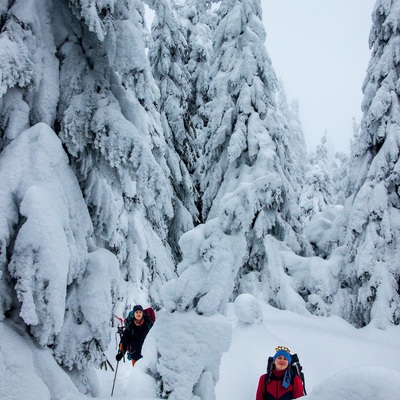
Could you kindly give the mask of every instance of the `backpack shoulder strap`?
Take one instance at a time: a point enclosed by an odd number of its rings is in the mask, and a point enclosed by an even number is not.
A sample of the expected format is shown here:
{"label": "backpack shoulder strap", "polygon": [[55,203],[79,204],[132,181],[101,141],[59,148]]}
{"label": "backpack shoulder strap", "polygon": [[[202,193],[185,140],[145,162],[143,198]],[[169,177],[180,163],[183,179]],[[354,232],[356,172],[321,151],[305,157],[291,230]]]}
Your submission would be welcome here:
{"label": "backpack shoulder strap", "polygon": [[293,354],[292,356],[291,354],[292,360],[291,368],[292,374],[292,384],[295,376],[295,375],[299,376],[299,377],[302,382],[304,393],[306,396],[305,379],[303,371],[302,373],[303,368],[301,365],[297,354]]}

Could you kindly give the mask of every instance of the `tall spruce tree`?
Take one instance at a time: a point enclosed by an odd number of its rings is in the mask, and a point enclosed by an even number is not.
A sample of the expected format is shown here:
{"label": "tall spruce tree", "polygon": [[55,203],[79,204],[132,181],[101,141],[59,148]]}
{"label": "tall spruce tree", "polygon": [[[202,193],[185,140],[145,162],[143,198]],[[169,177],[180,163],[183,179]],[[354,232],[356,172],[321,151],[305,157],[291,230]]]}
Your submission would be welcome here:
{"label": "tall spruce tree", "polygon": [[310,248],[302,233],[302,225],[304,218],[300,206],[300,196],[305,183],[305,175],[306,165],[304,161],[307,157],[306,147],[303,130],[300,119],[299,112],[299,105],[297,101],[293,101],[289,105],[284,87],[282,82],[278,82],[276,98],[276,109],[277,127],[273,132],[273,138],[277,148],[277,154],[282,178],[285,182],[285,186],[288,193],[286,200],[286,206],[282,209],[282,213],[296,236],[296,242],[300,245],[291,248],[298,254],[306,255],[310,254]]}
{"label": "tall spruce tree", "polygon": [[[186,329],[195,331],[209,323],[210,319],[217,314],[224,315],[229,300],[242,291],[251,292],[277,306],[307,313],[306,309],[298,303],[303,301],[293,288],[279,251],[291,248],[300,253],[302,249],[299,237],[289,222],[292,212],[290,205],[296,201],[296,192],[290,189],[283,167],[284,161],[278,158],[285,153],[283,144],[288,139],[281,137],[287,133],[278,114],[275,102],[276,79],[264,44],[265,32],[261,19],[261,6],[259,0],[223,0],[217,11],[219,22],[214,32],[213,41],[214,53],[212,61],[208,94],[209,100],[205,107],[207,124],[203,142],[203,154],[199,168],[202,185],[203,217],[206,221],[183,235],[180,241],[184,260],[177,266],[178,277],[167,282],[163,287],[162,295],[166,309],[174,312],[166,321],[184,319],[185,312],[192,311],[191,324],[184,324]],[[162,348],[161,342],[157,349],[160,355],[155,370],[163,370],[162,383],[172,398],[181,400],[192,397],[194,387],[200,384],[202,377],[208,376],[209,386],[218,378],[207,356],[203,364],[196,367],[197,374],[190,376],[191,382],[180,385],[170,384],[179,380],[179,369],[167,364],[166,360],[172,352]],[[225,341],[221,341],[220,353],[214,354],[213,360],[218,361]],[[182,343],[177,344],[174,353],[178,353]],[[210,345],[205,347],[212,349],[212,336],[209,337]],[[215,330],[219,330],[223,323],[221,319]],[[179,366],[179,356],[175,362]]]}
{"label": "tall spruce tree", "polygon": [[362,107],[364,113],[361,123],[361,131],[354,143],[353,156],[351,168],[353,193],[347,203],[348,221],[344,243],[348,251],[340,277],[342,289],[340,296],[345,298],[343,315],[359,327],[371,322],[382,329],[389,324],[400,324],[400,266],[397,252],[400,242],[400,201],[399,197],[400,171],[399,147],[400,139],[400,101],[398,88],[400,64],[400,59],[398,55],[400,24],[399,14],[400,0],[387,1],[377,0],[372,16],[373,24],[370,35],[370,44],[372,54],[363,88],[364,97]]}
{"label": "tall spruce tree", "polygon": [[305,177],[307,152],[303,129],[299,113],[299,104],[298,100],[293,100],[289,103],[283,82],[279,81],[278,85],[277,100],[277,105],[278,115],[280,119],[280,125],[284,132],[280,137],[284,151],[280,159],[283,164],[283,169],[288,180],[291,181],[298,195],[300,195],[300,189],[304,184]]}
{"label": "tall spruce tree", "polygon": [[321,138],[321,142],[317,147],[316,151],[310,155],[308,160],[309,164],[305,179],[305,183],[302,190],[300,198],[300,206],[302,210],[304,223],[307,223],[315,214],[324,210],[327,206],[332,204],[333,192],[330,163],[328,157],[327,138],[326,134]]}
{"label": "tall spruce tree", "polygon": [[182,234],[191,229],[198,220],[198,212],[196,204],[197,194],[193,183],[192,174],[198,155],[198,148],[189,108],[192,91],[187,66],[188,43],[180,16],[177,12],[175,3],[168,0],[157,1],[145,0],[146,4],[153,10],[155,15],[152,26],[152,32],[153,44],[150,49],[149,56],[153,75],[160,92],[159,107],[162,126],[166,141],[166,159],[170,172],[170,179],[174,192],[174,216],[169,225],[169,240],[176,262],[181,261],[181,253],[178,243]]}
{"label": "tall spruce tree", "polygon": [[147,4],[154,10],[155,16],[152,26],[153,45],[150,51],[150,60],[154,78],[160,90],[160,113],[167,143],[173,151],[169,152],[167,160],[172,174],[172,184],[179,199],[195,221],[198,213],[195,204],[194,190],[191,176],[196,162],[197,152],[194,132],[189,113],[190,80],[186,62],[188,50],[188,45],[182,23],[177,12],[170,0],[160,0],[154,1],[146,0]]}
{"label": "tall spruce tree", "polygon": [[[214,200],[220,188],[221,183],[228,168],[229,161],[237,159],[242,151],[248,148],[250,159],[255,158],[253,153],[257,151],[257,143],[251,141],[252,133],[247,137],[249,118],[253,107],[262,120],[266,118],[267,110],[267,104],[272,102],[276,85],[276,77],[270,65],[270,61],[264,46],[259,44],[263,42],[264,29],[260,21],[261,11],[261,6],[257,7],[250,1],[239,2],[235,1],[223,1],[218,9],[219,23],[213,35],[213,43],[214,51],[210,76],[210,83],[208,91],[209,101],[206,106],[207,129],[203,141],[203,153],[200,169],[201,176],[202,206],[203,220],[208,217]],[[248,9],[257,10],[254,16],[248,15]],[[244,109],[248,104],[252,105],[250,109]]]}
{"label": "tall spruce tree", "polygon": [[[208,100],[208,91],[210,71],[210,64],[213,50],[212,47],[212,35],[217,23],[217,16],[211,6],[211,2],[205,2],[201,0],[189,0],[177,8],[179,14],[181,19],[187,43],[187,52],[184,60],[189,76],[189,87],[187,92],[188,116],[194,134],[192,150],[195,155],[193,167],[197,167],[201,157],[201,151],[200,146],[207,122],[207,114],[205,110],[205,106]],[[195,198],[198,210],[201,210],[200,183],[201,179],[198,174],[196,169],[192,175]],[[198,212],[197,220],[202,222],[202,215]]]}
{"label": "tall spruce tree", "polygon": [[350,175],[349,166],[349,155],[345,153],[341,152],[335,152],[333,159],[330,163],[332,183],[333,190],[332,193],[332,204],[340,205],[344,205],[345,201],[349,194],[349,179]]}
{"label": "tall spruce tree", "polygon": [[119,258],[124,278],[134,285],[136,293],[147,292],[155,303],[159,302],[158,287],[172,276],[174,267],[168,239],[169,226],[174,215],[173,200],[173,190],[169,180],[170,170],[166,163],[167,148],[157,106],[159,92],[152,77],[150,65],[146,55],[148,34],[145,28],[144,4],[138,0],[98,4],[75,1],[68,6],[67,2],[59,0],[55,20],[59,27],[56,36],[57,49],[60,56],[60,98],[57,117],[61,137],[70,157],[80,183],[94,226],[97,243],[112,250]]}

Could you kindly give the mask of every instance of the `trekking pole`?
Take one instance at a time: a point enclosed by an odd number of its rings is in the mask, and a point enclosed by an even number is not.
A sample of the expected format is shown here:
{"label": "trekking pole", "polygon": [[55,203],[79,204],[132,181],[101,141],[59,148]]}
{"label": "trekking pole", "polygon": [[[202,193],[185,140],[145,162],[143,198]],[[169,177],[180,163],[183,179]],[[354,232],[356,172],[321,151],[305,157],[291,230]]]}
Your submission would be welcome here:
{"label": "trekking pole", "polygon": [[111,396],[113,396],[114,389],[116,380],[117,373],[118,369],[119,361],[117,361],[115,372],[113,384],[112,389]]}

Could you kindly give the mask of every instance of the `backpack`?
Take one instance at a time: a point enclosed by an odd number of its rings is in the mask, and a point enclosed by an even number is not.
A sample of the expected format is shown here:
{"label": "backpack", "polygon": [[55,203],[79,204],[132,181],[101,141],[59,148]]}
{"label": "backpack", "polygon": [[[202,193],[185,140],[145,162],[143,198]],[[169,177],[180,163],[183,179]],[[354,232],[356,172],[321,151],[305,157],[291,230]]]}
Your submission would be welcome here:
{"label": "backpack", "polygon": [[[301,365],[297,354],[291,354],[291,383],[293,384],[294,379],[296,375],[301,379],[303,387],[304,393],[304,395],[306,395],[305,380],[304,373],[302,372],[303,368]],[[267,373],[265,377],[266,380],[267,380],[271,370],[273,361],[273,357],[271,355],[268,359],[267,368]]]}
{"label": "backpack", "polygon": [[[148,316],[153,324],[155,323],[156,318],[154,309],[151,307],[149,307],[143,310],[143,312],[144,316]],[[132,309],[125,320],[125,324],[127,327],[134,318],[134,313]]]}

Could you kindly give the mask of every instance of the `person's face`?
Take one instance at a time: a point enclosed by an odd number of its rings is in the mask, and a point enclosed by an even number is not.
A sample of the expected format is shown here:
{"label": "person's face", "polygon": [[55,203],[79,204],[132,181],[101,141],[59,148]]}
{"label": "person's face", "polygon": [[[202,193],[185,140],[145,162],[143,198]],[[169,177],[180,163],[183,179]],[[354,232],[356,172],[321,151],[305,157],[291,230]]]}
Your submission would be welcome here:
{"label": "person's face", "polygon": [[288,360],[283,356],[278,356],[275,360],[275,367],[277,371],[281,371],[285,370],[288,366]]}
{"label": "person's face", "polygon": [[143,315],[143,312],[140,310],[136,310],[134,313],[134,315],[135,319],[139,320],[142,319]]}

